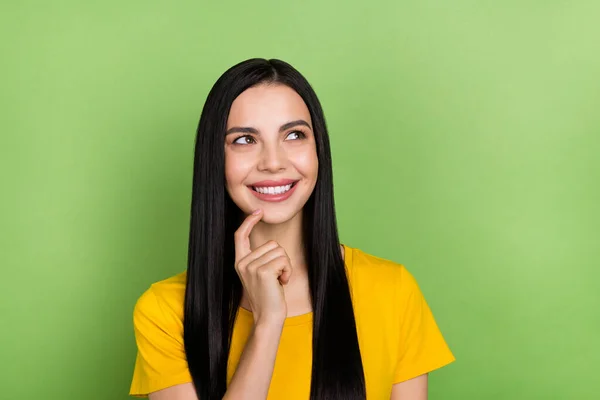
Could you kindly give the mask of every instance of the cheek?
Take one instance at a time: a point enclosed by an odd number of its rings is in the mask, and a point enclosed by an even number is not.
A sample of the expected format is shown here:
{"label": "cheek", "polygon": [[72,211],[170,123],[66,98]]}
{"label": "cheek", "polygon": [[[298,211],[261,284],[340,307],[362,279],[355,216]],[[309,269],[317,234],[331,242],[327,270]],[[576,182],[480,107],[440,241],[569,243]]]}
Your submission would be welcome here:
{"label": "cheek", "polygon": [[315,149],[308,150],[294,154],[294,163],[297,169],[306,177],[315,179],[318,171],[318,160]]}
{"label": "cheek", "polygon": [[248,161],[238,155],[226,152],[225,155],[225,176],[227,184],[228,190],[238,184],[242,183],[247,175],[249,169],[249,165]]}

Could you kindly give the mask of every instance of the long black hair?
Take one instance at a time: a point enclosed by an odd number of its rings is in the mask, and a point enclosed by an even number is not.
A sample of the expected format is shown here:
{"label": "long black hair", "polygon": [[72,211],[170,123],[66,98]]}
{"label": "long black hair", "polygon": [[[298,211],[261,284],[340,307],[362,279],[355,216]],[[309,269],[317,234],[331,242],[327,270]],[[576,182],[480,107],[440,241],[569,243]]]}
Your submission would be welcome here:
{"label": "long black hair", "polygon": [[197,130],[195,148],[184,318],[184,343],[188,365],[199,400],[221,399],[226,391],[227,364],[234,323],[242,295],[242,285],[234,267],[234,233],[243,214],[225,190],[224,145],[227,120],[232,103],[244,90],[259,84],[283,84],[295,90],[305,102],[312,120],[318,159],[318,175],[316,185],[303,210],[303,235],[313,313],[313,325],[311,399],[343,400],[366,399],[365,382],[350,291],[340,248],[334,205],[331,153],[326,123],[320,102],[307,80],[289,64],[281,60],[253,58],[239,63],[226,71],[213,86],[204,105]]}

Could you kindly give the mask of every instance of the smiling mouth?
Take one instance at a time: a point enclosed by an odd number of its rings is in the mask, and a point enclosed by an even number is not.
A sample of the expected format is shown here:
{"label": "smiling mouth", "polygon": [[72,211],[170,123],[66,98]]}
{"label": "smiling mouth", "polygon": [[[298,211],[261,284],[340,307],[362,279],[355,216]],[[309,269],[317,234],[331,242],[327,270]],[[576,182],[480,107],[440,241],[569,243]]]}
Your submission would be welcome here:
{"label": "smiling mouth", "polygon": [[266,187],[266,186],[257,187],[255,186],[249,186],[252,190],[258,193],[266,195],[280,195],[285,193],[292,189],[298,182],[297,181],[287,185]]}

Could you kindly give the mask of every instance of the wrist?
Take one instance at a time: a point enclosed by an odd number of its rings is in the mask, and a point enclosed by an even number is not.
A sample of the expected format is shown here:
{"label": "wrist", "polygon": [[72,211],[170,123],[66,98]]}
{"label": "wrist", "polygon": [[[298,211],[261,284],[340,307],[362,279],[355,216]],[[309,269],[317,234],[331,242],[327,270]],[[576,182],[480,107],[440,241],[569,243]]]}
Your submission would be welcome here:
{"label": "wrist", "polygon": [[277,318],[273,318],[269,319],[258,319],[255,322],[253,334],[258,336],[265,337],[277,336],[281,335],[285,319]]}

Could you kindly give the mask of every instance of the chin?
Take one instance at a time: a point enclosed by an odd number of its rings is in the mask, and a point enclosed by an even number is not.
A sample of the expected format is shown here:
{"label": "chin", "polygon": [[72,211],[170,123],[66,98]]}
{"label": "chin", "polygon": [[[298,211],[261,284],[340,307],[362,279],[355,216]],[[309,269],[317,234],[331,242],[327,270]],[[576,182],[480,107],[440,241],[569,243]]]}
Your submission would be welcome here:
{"label": "chin", "polygon": [[300,211],[293,211],[293,212],[282,210],[270,210],[269,207],[265,207],[263,217],[260,221],[271,225],[281,224],[287,222],[295,217]]}

